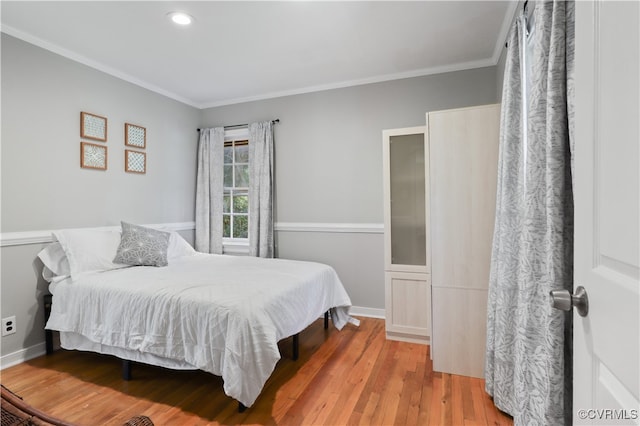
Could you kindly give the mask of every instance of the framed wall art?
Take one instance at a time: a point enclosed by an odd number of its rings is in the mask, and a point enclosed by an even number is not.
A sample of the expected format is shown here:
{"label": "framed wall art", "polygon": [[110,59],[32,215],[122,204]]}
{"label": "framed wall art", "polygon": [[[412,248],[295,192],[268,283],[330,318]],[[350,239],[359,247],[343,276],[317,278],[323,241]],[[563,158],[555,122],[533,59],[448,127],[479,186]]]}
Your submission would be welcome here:
{"label": "framed wall art", "polygon": [[107,147],[103,145],[99,145],[86,142],[81,142],[80,151],[80,164],[82,168],[105,170],[107,169]]}
{"label": "framed wall art", "polygon": [[130,150],[125,149],[125,171],[131,173],[146,174],[146,153],[138,151]]}
{"label": "framed wall art", "polygon": [[80,137],[105,142],[107,141],[107,118],[97,115],[85,112],[81,112],[80,123]]}
{"label": "framed wall art", "polygon": [[133,147],[140,149],[146,149],[146,128],[136,125],[128,123],[125,123],[125,145]]}

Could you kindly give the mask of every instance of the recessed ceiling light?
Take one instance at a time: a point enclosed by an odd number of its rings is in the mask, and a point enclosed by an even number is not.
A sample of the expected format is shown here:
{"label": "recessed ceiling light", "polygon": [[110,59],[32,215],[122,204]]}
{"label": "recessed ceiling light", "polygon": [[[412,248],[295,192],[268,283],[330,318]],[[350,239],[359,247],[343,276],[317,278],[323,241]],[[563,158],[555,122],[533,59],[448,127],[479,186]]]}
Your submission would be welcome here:
{"label": "recessed ceiling light", "polygon": [[173,22],[179,25],[188,25],[192,23],[193,19],[193,17],[185,13],[181,12],[172,12],[168,14],[168,16]]}

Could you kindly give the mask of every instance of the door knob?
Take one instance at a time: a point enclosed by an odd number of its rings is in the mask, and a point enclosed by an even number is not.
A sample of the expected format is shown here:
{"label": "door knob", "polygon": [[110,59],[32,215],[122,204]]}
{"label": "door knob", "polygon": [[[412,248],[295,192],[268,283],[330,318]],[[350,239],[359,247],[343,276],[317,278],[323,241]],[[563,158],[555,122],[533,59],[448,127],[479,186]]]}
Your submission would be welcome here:
{"label": "door knob", "polygon": [[551,305],[554,308],[566,311],[570,311],[573,306],[575,306],[579,315],[585,317],[588,313],[588,299],[586,291],[583,286],[579,286],[573,295],[567,290],[554,290],[550,291]]}

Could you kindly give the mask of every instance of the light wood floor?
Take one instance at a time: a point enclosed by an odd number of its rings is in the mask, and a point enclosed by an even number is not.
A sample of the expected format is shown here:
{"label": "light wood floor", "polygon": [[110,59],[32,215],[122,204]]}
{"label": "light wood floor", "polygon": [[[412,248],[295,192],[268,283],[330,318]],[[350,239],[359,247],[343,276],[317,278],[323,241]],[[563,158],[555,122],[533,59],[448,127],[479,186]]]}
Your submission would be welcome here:
{"label": "light wood floor", "polygon": [[289,339],[280,343],[282,358],[255,404],[242,414],[237,412],[237,403],[223,393],[221,378],[199,371],[174,371],[137,364],[133,364],[133,381],[127,382],[120,379],[120,361],[112,357],[80,352],[60,350],[49,356],[40,357],[2,371],[1,382],[31,405],[54,416],[84,425],[118,425],[135,415],[147,415],[158,425],[248,424],[343,425],[512,425],[511,418],[497,410],[484,390],[484,380],[433,372],[427,346],[385,340],[383,320],[363,318],[359,329],[349,325],[340,332],[332,328],[324,330],[320,319],[300,334],[300,357],[298,361],[291,360],[291,344]]}

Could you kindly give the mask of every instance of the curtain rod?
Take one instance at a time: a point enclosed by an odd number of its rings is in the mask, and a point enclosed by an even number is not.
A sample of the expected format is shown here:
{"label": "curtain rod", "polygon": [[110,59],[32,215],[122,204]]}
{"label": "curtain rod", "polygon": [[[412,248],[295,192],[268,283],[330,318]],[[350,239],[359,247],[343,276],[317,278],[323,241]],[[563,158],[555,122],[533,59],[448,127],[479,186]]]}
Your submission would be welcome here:
{"label": "curtain rod", "polygon": [[[237,125],[232,125],[224,126],[224,129],[229,129],[233,128],[246,127],[249,125],[247,124],[235,124]],[[279,119],[275,119],[271,121],[272,124],[279,123],[280,121]],[[202,129],[198,128],[197,130],[198,132]]]}
{"label": "curtain rod", "polygon": [[[525,13],[527,9],[528,0],[525,0],[523,6],[523,13]],[[508,42],[505,42],[505,48],[508,48]]]}

